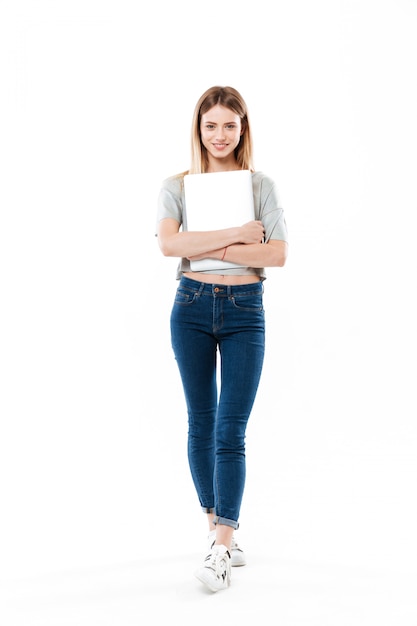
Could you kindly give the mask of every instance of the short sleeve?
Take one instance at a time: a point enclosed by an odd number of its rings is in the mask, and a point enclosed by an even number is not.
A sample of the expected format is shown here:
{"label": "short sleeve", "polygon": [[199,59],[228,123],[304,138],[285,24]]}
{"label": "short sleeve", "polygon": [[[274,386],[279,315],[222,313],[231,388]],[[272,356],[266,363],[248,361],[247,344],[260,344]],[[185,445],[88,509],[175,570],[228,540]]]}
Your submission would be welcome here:
{"label": "short sleeve", "polygon": [[173,218],[181,224],[183,223],[183,190],[182,179],[179,177],[173,177],[163,181],[158,197],[157,208],[157,222],[158,222],[166,218]]}
{"label": "short sleeve", "polygon": [[255,204],[256,204],[256,217],[262,221],[265,231],[265,241],[274,240],[279,240],[288,241],[288,233],[283,209],[277,188],[273,180],[266,176],[259,173],[254,175],[253,180]]}

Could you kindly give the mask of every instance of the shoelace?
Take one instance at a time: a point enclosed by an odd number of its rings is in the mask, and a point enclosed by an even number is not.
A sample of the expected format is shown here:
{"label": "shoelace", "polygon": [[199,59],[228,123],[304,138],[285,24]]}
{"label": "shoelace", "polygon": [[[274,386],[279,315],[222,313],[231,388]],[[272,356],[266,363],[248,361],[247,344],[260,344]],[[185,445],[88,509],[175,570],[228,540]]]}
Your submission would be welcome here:
{"label": "shoelace", "polygon": [[216,552],[212,552],[207,556],[205,560],[206,562],[205,567],[211,568],[214,572],[217,578],[225,578],[227,570],[227,559],[224,554],[220,554]]}

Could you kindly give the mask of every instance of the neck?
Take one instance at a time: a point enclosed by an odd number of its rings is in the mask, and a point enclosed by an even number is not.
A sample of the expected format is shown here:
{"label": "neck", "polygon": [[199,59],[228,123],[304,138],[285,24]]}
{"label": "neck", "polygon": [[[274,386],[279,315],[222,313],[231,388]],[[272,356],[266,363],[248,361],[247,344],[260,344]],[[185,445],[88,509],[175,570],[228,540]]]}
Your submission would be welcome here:
{"label": "neck", "polygon": [[209,154],[207,172],[210,173],[228,171],[232,171],[241,169],[238,164],[234,156],[230,159],[216,159],[210,158]]}

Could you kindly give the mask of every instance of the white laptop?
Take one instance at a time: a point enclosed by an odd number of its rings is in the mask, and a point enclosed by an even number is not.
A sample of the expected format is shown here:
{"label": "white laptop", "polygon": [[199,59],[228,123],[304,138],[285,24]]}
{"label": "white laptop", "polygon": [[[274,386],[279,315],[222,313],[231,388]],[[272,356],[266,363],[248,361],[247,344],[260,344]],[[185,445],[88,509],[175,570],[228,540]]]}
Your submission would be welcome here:
{"label": "white laptop", "polygon": [[[234,170],[234,171],[184,175],[184,185],[187,227],[188,231],[200,231],[217,230],[241,225],[255,219],[252,180],[252,173],[248,170]],[[216,273],[223,269],[240,267],[240,265],[230,262],[207,258],[197,261],[190,261],[192,271],[212,271]]]}

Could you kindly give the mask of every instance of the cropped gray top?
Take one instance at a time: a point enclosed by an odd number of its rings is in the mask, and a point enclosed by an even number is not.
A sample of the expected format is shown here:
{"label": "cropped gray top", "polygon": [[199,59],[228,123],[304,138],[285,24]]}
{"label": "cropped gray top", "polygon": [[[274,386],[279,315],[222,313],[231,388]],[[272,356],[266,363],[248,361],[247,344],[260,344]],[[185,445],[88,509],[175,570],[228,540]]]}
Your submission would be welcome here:
{"label": "cropped gray top", "polygon": [[[262,221],[265,231],[265,243],[271,239],[287,241],[287,229],[284,215],[277,190],[273,181],[261,172],[253,172],[252,178],[255,212],[255,219]],[[184,174],[180,174],[164,179],[158,198],[157,215],[157,222],[166,218],[172,218],[178,221],[183,231],[187,231],[187,222],[183,178]],[[222,270],[222,274],[229,275],[258,275],[262,281],[266,278],[265,268],[248,268],[235,268]],[[190,272],[190,263],[188,259],[182,257],[177,268],[177,280],[185,272]],[[213,273],[206,271],[202,273]]]}

